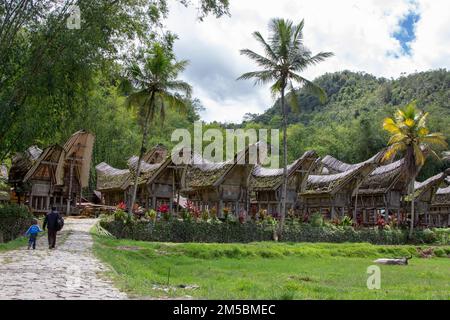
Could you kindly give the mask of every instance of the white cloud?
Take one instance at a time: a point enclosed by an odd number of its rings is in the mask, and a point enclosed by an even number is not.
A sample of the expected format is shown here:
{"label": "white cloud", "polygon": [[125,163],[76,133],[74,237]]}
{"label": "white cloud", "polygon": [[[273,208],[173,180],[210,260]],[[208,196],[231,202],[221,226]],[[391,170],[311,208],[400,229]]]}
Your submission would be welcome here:
{"label": "white cloud", "polygon": [[[201,115],[205,121],[240,121],[246,112],[262,112],[274,103],[267,87],[253,87],[250,81],[234,81],[242,73],[257,69],[253,63],[239,54],[239,49],[246,48],[261,51],[251,34],[255,30],[261,31],[267,37],[267,25],[271,18],[278,17],[288,18],[296,22],[305,19],[305,43],[314,53],[320,51],[331,51],[335,53],[334,57],[306,71],[305,76],[312,79],[324,73],[343,70],[364,71],[378,76],[397,77],[403,72],[408,73],[436,68],[450,68],[450,20],[448,16],[450,9],[450,0],[420,0],[416,1],[390,0],[343,0],[337,1],[325,0],[305,1],[283,0],[274,1],[266,0],[231,0],[231,18],[225,17],[218,19],[209,16],[203,23],[196,20],[197,12],[194,8],[187,9],[175,2],[171,4],[171,12],[166,24],[168,28],[178,34],[180,38],[175,45],[177,56],[191,62],[183,77],[194,86],[194,93],[203,103],[207,110]],[[401,44],[392,35],[399,30],[398,22],[412,10],[420,13],[420,19],[416,26],[416,38],[411,44],[411,55],[396,58],[387,52],[401,54]]]}

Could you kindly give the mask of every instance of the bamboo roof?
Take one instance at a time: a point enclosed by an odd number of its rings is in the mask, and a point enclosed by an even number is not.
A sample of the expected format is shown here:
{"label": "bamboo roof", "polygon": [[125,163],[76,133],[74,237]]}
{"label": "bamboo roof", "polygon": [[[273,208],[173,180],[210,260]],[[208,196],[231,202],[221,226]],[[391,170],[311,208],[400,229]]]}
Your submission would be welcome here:
{"label": "bamboo roof", "polygon": [[130,169],[119,169],[115,168],[104,162],[102,162],[96,166],[97,178],[97,190],[101,192],[109,190],[123,190],[122,187],[124,183],[130,175]]}
{"label": "bamboo roof", "polygon": [[257,151],[262,148],[267,148],[264,142],[260,141],[254,144],[246,146],[243,150],[237,152],[233,158],[222,162],[213,162],[206,159],[199,154],[191,150],[187,150],[191,153],[190,163],[186,166],[185,182],[183,189],[187,191],[195,189],[202,189],[216,187],[221,184],[226,177],[232,170],[235,166],[255,166],[249,163],[249,151],[252,150]]}
{"label": "bamboo roof", "polygon": [[357,164],[349,164],[341,161],[329,155],[325,156],[321,161],[324,167],[323,173],[336,173],[348,171],[355,167],[365,163],[373,163],[378,164],[379,166],[374,169],[363,181],[358,192],[360,194],[385,193],[397,184],[397,188],[401,189],[402,191],[406,190],[407,186],[406,176],[404,174],[404,159],[399,160],[385,165],[379,165],[383,154],[385,153],[382,151],[365,161]]}
{"label": "bamboo roof", "polygon": [[432,206],[450,206],[450,186],[449,186],[445,188],[439,188],[436,192],[434,199],[432,203]]}
{"label": "bamboo roof", "polygon": [[380,166],[373,171],[362,183],[359,190],[359,194],[385,193],[395,187],[401,191],[404,192],[407,188],[408,181],[406,179],[404,163],[404,158],[394,162],[386,165]]}
{"label": "bamboo roof", "polygon": [[64,165],[66,154],[65,150],[61,146],[57,145],[53,145],[44,149],[37,160],[36,160],[23,179],[24,182],[35,179],[49,179],[53,184],[58,185],[64,185]]}
{"label": "bamboo roof", "polygon": [[307,180],[306,189],[302,194],[333,194],[341,190],[344,186],[358,178],[358,179],[362,179],[368,175],[372,171],[375,164],[369,162],[365,162],[353,166],[350,170],[339,173],[331,174],[309,175]]}
{"label": "bamboo roof", "polygon": [[[266,168],[258,165],[254,167],[250,180],[250,187],[254,190],[258,191],[263,190],[275,190],[279,188],[283,182],[283,168]],[[307,172],[311,169],[315,162],[318,157],[315,151],[306,151],[300,158],[296,159],[293,163],[289,164],[287,168],[287,172],[288,178],[292,176],[296,172],[301,169]]]}
{"label": "bamboo roof", "polygon": [[[166,161],[168,152],[166,147],[160,144],[158,144],[146,153],[142,157],[140,168],[140,176],[138,180],[139,185],[147,183],[153,176],[158,170],[161,167],[162,163]],[[135,156],[130,157],[127,162],[129,169],[130,174],[128,176],[123,182],[121,188],[125,189],[132,185],[136,176],[137,166],[139,161],[139,157],[134,155]]]}
{"label": "bamboo roof", "polygon": [[233,167],[235,163],[234,159],[222,162],[213,162],[209,161],[196,153],[192,153],[191,163],[187,166],[186,173],[186,184],[185,189],[189,189],[206,188],[214,186],[222,176],[223,176]]}
{"label": "bamboo roof", "polygon": [[415,197],[419,198],[429,190],[434,187],[438,187],[439,185],[443,183],[448,174],[447,172],[443,172],[429,178],[422,182],[419,182],[415,181],[414,184],[415,193]]}
{"label": "bamboo roof", "polygon": [[16,154],[12,159],[12,165],[9,172],[8,181],[9,183],[22,182],[29,169],[33,166],[34,162],[38,159],[42,152],[40,148],[36,146],[30,146],[26,151]]}
{"label": "bamboo roof", "polygon": [[348,171],[354,169],[363,164],[368,163],[377,163],[379,164],[384,153],[384,151],[381,151],[373,156],[367,160],[366,161],[354,164],[349,164],[341,161],[337,159],[330,155],[326,155],[321,161],[323,165],[326,170],[322,173],[330,174],[343,172]]}
{"label": "bamboo roof", "polygon": [[[139,185],[146,183],[153,175],[158,169],[161,165],[161,163],[153,163],[151,164],[141,160],[140,175],[138,182]],[[140,157],[134,156],[128,160],[128,164],[130,172],[131,173],[124,182],[122,188],[125,189],[132,185],[136,176],[137,165]]]}

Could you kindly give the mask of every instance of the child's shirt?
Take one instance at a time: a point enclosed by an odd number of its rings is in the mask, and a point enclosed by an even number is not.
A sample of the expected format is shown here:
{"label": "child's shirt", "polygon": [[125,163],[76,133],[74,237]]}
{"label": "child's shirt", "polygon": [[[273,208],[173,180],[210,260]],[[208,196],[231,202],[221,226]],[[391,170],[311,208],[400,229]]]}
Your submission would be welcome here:
{"label": "child's shirt", "polygon": [[33,225],[27,230],[26,235],[36,236],[39,232],[43,232],[39,226],[37,225]]}

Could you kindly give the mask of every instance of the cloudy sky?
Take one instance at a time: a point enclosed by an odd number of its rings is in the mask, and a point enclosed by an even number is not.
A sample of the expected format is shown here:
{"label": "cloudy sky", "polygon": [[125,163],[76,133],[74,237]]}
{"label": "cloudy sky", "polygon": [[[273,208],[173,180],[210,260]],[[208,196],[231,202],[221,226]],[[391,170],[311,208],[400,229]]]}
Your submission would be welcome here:
{"label": "cloudy sky", "polygon": [[332,51],[336,56],[307,70],[304,75],[312,79],[324,73],[344,70],[363,71],[379,76],[396,78],[402,74],[438,68],[450,68],[450,1],[446,0],[290,0],[231,0],[231,16],[218,19],[209,17],[200,23],[197,18],[198,13],[195,8],[187,9],[173,1],[171,7],[171,12],[166,22],[167,27],[179,36],[175,49],[178,58],[190,60],[190,65],[182,76],[186,80],[194,87],[194,95],[199,98],[206,109],[202,114],[202,119],[207,121],[240,122],[245,113],[260,113],[272,105],[273,101],[267,87],[254,87],[252,81],[235,81],[242,73],[258,69],[249,59],[239,54],[239,49],[248,48],[258,52],[262,51],[250,34],[258,29],[267,39],[268,34],[267,27],[269,20],[274,17],[288,18],[296,22],[305,19],[304,35],[306,44],[313,53],[321,51]]}

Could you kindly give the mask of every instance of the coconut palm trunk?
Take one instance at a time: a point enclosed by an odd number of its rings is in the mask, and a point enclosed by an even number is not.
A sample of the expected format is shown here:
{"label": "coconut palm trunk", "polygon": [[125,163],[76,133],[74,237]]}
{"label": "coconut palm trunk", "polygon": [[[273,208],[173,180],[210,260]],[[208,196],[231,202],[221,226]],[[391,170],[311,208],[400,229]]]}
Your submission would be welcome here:
{"label": "coconut palm trunk", "polygon": [[287,156],[287,116],[285,106],[285,91],[284,86],[281,90],[281,105],[283,117],[283,178],[282,193],[280,218],[279,233],[279,239],[284,227],[286,212],[287,188],[287,163],[288,165]]}
{"label": "coconut palm trunk", "polygon": [[143,159],[144,155],[146,151],[146,146],[148,138],[150,116],[152,113],[151,109],[153,108],[154,98],[154,92],[152,92],[150,99],[149,107],[146,112],[146,115],[143,126],[143,134],[140,152],[136,169],[136,174],[133,187],[132,196],[128,212],[132,216],[134,205],[136,201],[138,185],[139,183],[139,179],[141,172],[141,163]]}
{"label": "coconut palm trunk", "polygon": [[409,234],[409,238],[412,238],[414,226],[415,210],[415,193],[414,186],[415,176],[411,181],[409,186],[411,198],[411,217]]}

